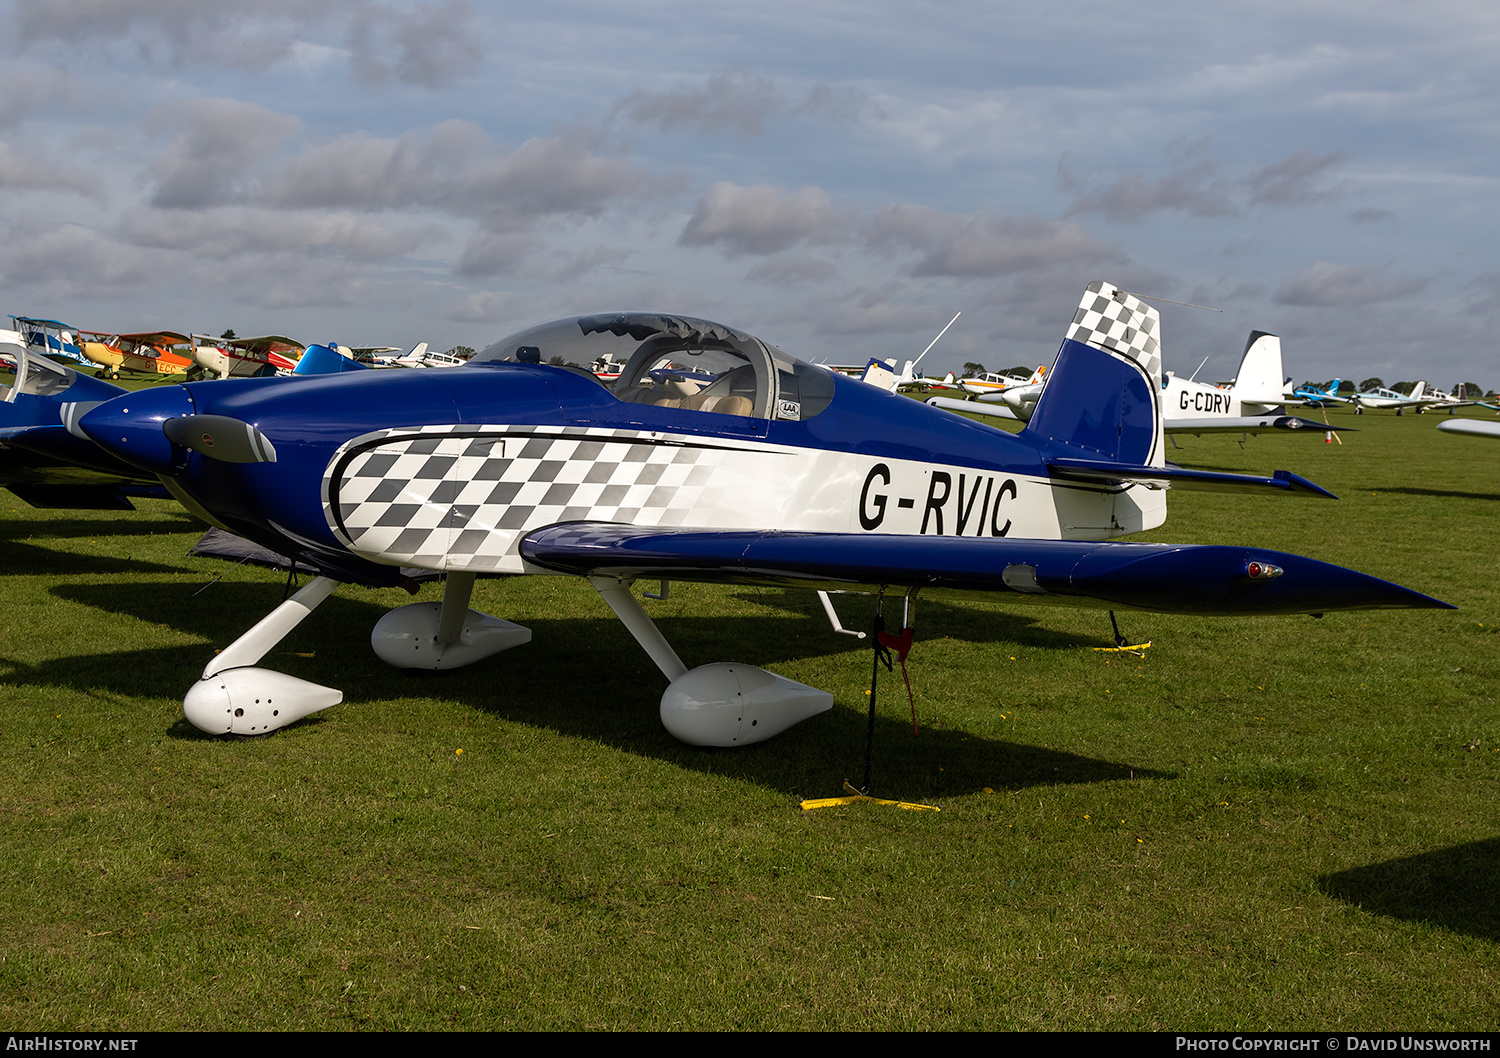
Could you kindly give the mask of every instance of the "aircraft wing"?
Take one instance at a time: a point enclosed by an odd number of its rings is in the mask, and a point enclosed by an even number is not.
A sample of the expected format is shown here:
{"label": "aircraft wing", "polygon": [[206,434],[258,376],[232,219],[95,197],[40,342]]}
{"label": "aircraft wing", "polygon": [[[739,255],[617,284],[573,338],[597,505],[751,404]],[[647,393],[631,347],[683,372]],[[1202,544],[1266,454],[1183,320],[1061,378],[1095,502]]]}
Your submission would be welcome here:
{"label": "aircraft wing", "polygon": [[1357,608],[1449,608],[1447,604],[1389,582],[1304,557],[1257,548],[968,537],[663,528],[576,521],[536,530],[522,538],[521,553],[530,563],[560,572],[586,576],[781,585],[826,590],[875,590],[883,586],[1001,594],[1014,600],[1206,615],[1295,614]]}
{"label": "aircraft wing", "polygon": [[189,336],[176,332],[159,330],[155,331],[116,335],[123,340],[131,340],[145,344],[174,346],[181,345],[185,346],[191,344],[191,340]]}
{"label": "aircraft wing", "polygon": [[[1314,432],[1326,432],[1352,429],[1344,426],[1333,426],[1302,417],[1287,415],[1262,415],[1241,417],[1163,418],[1163,431],[1169,434],[1180,433],[1197,435],[1216,432],[1257,434],[1269,430],[1304,430]],[[932,396],[925,401],[929,405],[961,413],[970,413],[1015,420],[1019,418],[1011,408],[981,400],[967,401]]]}
{"label": "aircraft wing", "polygon": [[1004,418],[1019,421],[1019,417],[1009,407],[979,400],[972,401],[941,397],[931,397],[926,399],[925,404],[947,410],[962,413],[974,413],[999,418]]}
{"label": "aircraft wing", "polygon": [[1243,433],[1258,433],[1264,430],[1306,430],[1316,432],[1340,431],[1352,428],[1325,424],[1318,421],[1291,415],[1262,415],[1237,417],[1163,418],[1163,430],[1168,433],[1186,433],[1195,435],[1214,432]]}
{"label": "aircraft wing", "polygon": [[1439,424],[1438,429],[1442,431],[1458,434],[1464,434],[1492,438],[1500,438],[1500,422],[1494,422],[1463,418],[1457,418]]}
{"label": "aircraft wing", "polygon": [[274,335],[214,340],[225,346],[257,356],[263,356],[270,353],[299,353],[305,348],[304,344],[284,336]]}

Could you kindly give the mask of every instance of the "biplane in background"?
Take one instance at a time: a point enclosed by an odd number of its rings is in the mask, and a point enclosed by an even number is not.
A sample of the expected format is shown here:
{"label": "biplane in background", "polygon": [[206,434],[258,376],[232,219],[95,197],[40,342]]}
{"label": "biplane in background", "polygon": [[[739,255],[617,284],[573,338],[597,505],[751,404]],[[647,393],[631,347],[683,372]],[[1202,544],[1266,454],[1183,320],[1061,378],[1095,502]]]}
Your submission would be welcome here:
{"label": "biplane in background", "polygon": [[192,357],[201,373],[220,379],[287,375],[293,372],[305,347],[302,343],[283,336],[271,335],[246,338],[225,338],[193,333],[191,337]]}
{"label": "biplane in background", "polygon": [[56,320],[12,316],[15,331],[21,335],[23,346],[58,360],[89,364],[81,349],[77,329]]}

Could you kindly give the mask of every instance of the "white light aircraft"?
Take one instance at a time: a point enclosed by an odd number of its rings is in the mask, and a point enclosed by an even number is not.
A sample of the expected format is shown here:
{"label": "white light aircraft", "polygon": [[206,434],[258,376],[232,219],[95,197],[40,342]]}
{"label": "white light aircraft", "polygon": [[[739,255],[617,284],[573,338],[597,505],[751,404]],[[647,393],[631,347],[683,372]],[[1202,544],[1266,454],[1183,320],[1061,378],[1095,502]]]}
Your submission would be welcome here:
{"label": "white light aircraft", "polygon": [[1396,391],[1383,387],[1353,394],[1349,400],[1355,405],[1355,414],[1362,414],[1366,410],[1385,410],[1394,409],[1399,416],[1409,409],[1419,412],[1433,402],[1430,398],[1424,400],[1426,381],[1418,381],[1409,395],[1404,395]]}
{"label": "white light aircraft", "polygon": [[[1283,376],[1281,343],[1278,336],[1255,330],[1250,334],[1234,383],[1227,387],[1210,386],[1166,372],[1163,397],[1163,425],[1166,433],[1201,434],[1211,432],[1252,433],[1273,429],[1324,431],[1338,428],[1283,413]],[[1034,384],[1005,390],[990,399],[999,401],[1008,412],[948,398],[931,398],[926,402],[941,408],[1029,420],[1045,384]]]}
{"label": "white light aircraft", "polygon": [[[871,357],[859,378],[865,383],[890,392],[895,392],[900,388],[934,381],[916,377],[915,368],[960,316],[959,311],[938,334],[915,360],[907,361],[901,373],[895,373],[895,358],[880,359]],[[831,370],[844,372],[837,366]],[[948,379],[953,379],[950,371]]]}

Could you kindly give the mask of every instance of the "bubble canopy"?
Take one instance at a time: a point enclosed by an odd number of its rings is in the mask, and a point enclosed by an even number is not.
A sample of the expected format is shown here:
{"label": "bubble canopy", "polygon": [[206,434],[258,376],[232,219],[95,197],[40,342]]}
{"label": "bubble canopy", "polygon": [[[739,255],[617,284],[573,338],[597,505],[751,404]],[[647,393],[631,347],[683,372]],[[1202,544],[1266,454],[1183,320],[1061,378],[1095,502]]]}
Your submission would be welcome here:
{"label": "bubble canopy", "polygon": [[494,343],[473,358],[472,363],[519,362],[588,368],[590,372],[620,371],[612,391],[622,401],[721,414],[794,421],[809,418],[825,409],[833,396],[833,379],[828,370],[804,363],[735,328],[692,317],[647,313],[619,313],[563,318],[523,330]]}

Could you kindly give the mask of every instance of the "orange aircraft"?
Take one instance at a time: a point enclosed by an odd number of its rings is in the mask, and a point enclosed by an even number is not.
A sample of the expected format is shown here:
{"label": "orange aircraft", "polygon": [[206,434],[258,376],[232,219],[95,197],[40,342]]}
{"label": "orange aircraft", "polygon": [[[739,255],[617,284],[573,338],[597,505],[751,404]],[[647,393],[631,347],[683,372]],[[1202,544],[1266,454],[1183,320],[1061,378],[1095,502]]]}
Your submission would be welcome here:
{"label": "orange aircraft", "polygon": [[118,378],[120,370],[159,375],[171,375],[185,372],[193,366],[190,337],[176,332],[156,331],[131,334],[107,335],[96,332],[78,332],[85,357],[101,367],[100,377]]}

